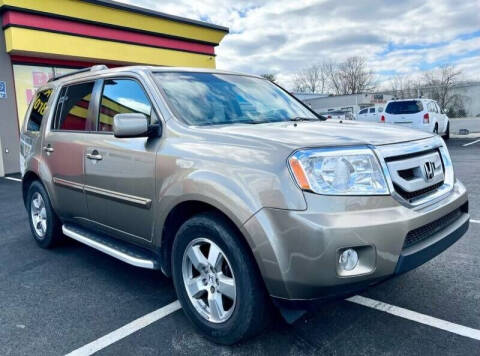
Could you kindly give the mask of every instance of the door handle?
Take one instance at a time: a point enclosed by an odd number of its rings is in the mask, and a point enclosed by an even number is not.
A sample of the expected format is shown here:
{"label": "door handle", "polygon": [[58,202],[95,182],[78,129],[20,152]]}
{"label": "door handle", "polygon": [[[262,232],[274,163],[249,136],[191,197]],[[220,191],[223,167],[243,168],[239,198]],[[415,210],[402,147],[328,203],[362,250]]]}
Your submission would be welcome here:
{"label": "door handle", "polygon": [[103,159],[102,155],[99,154],[97,150],[93,150],[92,153],[87,153],[86,156],[87,159],[94,160],[98,161]]}
{"label": "door handle", "polygon": [[50,153],[54,152],[54,148],[49,145],[45,146],[44,145],[43,149],[45,152]]}

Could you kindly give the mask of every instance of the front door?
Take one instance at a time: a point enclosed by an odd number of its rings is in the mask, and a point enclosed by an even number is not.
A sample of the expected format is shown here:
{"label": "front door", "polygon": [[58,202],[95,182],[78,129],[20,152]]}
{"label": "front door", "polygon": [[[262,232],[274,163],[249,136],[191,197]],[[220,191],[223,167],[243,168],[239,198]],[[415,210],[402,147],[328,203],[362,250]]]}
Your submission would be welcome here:
{"label": "front door", "polygon": [[43,156],[49,170],[55,188],[53,196],[56,206],[56,210],[61,213],[63,218],[80,222],[84,221],[88,216],[85,197],[83,192],[84,176],[84,151],[90,140],[89,134],[94,128],[96,122],[92,118],[92,109],[90,103],[94,82],[88,82],[62,87],[51,124],[46,130],[43,146]]}
{"label": "front door", "polygon": [[153,231],[155,186],[155,166],[156,148],[161,138],[116,138],[113,134],[113,117],[119,113],[143,113],[150,118],[152,114],[152,105],[141,84],[133,79],[123,79],[105,79],[99,100],[97,131],[91,138],[90,143],[86,148],[84,160],[85,172],[85,190],[90,219],[100,227],[106,229],[115,235],[124,238],[138,238],[151,241]]}

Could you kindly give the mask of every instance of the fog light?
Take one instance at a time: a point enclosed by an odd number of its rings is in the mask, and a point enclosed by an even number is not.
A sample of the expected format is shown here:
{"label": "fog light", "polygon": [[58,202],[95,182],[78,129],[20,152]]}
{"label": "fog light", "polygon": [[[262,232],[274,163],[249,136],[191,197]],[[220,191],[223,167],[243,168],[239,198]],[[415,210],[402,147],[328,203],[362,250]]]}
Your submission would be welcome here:
{"label": "fog light", "polygon": [[352,270],[357,266],[358,262],[358,256],[357,252],[353,249],[349,248],[342,252],[339,259],[339,264],[342,269],[347,271],[351,271]]}

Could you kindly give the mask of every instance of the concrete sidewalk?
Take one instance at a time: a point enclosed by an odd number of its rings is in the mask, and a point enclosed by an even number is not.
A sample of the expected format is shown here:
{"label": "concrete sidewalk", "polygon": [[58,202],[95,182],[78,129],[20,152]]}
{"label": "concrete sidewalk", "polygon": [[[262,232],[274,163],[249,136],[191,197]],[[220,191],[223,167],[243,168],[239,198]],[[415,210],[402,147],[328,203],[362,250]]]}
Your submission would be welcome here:
{"label": "concrete sidewalk", "polygon": [[465,129],[469,130],[470,133],[480,133],[480,118],[452,118],[454,119],[450,119],[450,132],[453,134],[458,134],[460,129]]}

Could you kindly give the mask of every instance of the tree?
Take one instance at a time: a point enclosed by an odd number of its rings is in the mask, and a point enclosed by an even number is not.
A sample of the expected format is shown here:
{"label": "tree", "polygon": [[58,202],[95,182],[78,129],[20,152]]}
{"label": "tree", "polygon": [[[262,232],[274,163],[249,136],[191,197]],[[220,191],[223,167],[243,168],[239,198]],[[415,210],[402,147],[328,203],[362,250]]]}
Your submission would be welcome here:
{"label": "tree", "polygon": [[457,110],[463,107],[463,101],[460,95],[454,93],[452,89],[459,83],[462,72],[453,65],[444,65],[439,68],[426,73],[424,76],[424,84],[426,91],[430,94],[431,98],[437,101],[442,110],[447,111],[450,109]]}
{"label": "tree", "polygon": [[387,89],[387,92],[391,93],[395,98],[400,99],[405,99],[419,97],[422,95],[422,87],[425,85],[417,79],[413,79],[407,75],[395,75],[391,80],[389,89]]}
{"label": "tree", "polygon": [[276,81],[277,79],[275,74],[271,73],[265,73],[260,75],[262,76],[262,77],[272,82],[276,83]]}
{"label": "tree", "polygon": [[356,94],[375,90],[375,78],[372,70],[368,68],[366,59],[362,57],[354,56],[348,58],[343,62],[337,64],[332,62],[326,63],[325,68],[330,86],[336,95],[341,95]]}
{"label": "tree", "polygon": [[316,93],[324,93],[327,87],[327,76],[323,65],[313,65],[303,69],[294,75],[294,85],[293,92]]}

